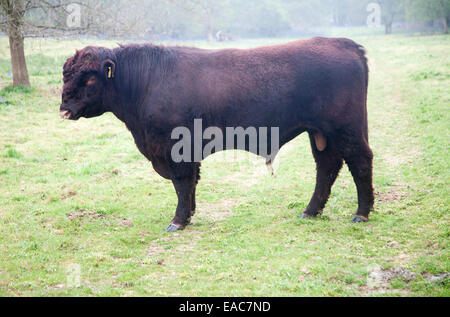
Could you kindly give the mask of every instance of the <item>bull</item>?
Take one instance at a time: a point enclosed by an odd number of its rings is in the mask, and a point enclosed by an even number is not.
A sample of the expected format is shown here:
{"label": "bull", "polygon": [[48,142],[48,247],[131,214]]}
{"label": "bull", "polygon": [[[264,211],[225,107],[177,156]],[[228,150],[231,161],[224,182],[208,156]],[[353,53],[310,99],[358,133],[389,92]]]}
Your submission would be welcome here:
{"label": "bull", "polygon": [[[194,121],[202,119],[202,129],[213,127],[225,132],[228,127],[277,127],[279,148],[304,132],[308,132],[317,170],[315,191],[301,218],[315,217],[322,213],[330,194],[331,189],[345,161],[357,187],[358,208],[352,222],[366,222],[373,207],[372,165],[373,153],[369,145],[367,111],[368,67],[364,48],[349,39],[314,38],[282,44],[249,49],[210,50],[185,47],[168,47],[151,44],[130,44],[111,49],[89,46],[79,51],[65,63],[63,71],[64,84],[60,112],[62,118],[71,120],[96,117],[110,111],[124,123],[133,136],[138,149],[152,164],[155,171],[161,176],[172,181],[178,200],[175,216],[166,230],[172,232],[184,229],[190,222],[196,208],[195,195],[200,173],[201,159],[174,160],[172,151],[175,141],[172,137],[173,130],[180,126],[194,131]],[[270,164],[277,154],[276,150],[262,155]],[[249,148],[249,142],[245,142],[245,150]]]}

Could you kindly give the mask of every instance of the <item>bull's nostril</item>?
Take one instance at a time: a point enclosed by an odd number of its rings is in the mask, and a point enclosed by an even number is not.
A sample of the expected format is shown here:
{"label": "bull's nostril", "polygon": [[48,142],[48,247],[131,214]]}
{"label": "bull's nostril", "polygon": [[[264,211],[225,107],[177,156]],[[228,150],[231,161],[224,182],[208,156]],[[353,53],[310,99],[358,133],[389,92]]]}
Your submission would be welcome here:
{"label": "bull's nostril", "polygon": [[71,112],[68,110],[60,110],[60,117],[63,119],[70,119],[71,115]]}

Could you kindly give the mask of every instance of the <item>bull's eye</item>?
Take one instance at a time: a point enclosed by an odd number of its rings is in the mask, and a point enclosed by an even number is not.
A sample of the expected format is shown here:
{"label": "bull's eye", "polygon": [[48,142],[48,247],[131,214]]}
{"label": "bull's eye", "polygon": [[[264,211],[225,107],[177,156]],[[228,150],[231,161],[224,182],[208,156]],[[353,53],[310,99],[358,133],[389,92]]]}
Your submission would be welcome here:
{"label": "bull's eye", "polygon": [[87,80],[86,82],[86,86],[90,86],[95,84],[96,82],[96,78],[95,76],[90,76]]}

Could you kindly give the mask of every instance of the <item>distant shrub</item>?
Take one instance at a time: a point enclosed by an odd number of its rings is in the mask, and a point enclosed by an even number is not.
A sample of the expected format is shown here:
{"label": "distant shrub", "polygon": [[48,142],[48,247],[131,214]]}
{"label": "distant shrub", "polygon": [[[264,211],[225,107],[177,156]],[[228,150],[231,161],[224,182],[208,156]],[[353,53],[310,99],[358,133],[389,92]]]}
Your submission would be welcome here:
{"label": "distant shrub", "polygon": [[436,79],[441,80],[445,79],[450,78],[450,74],[444,74],[440,72],[432,70],[428,71],[423,71],[412,74],[412,78],[416,81],[418,81],[430,79]]}
{"label": "distant shrub", "polygon": [[9,158],[13,158],[18,159],[22,157],[22,154],[16,150],[12,148],[11,148],[6,152],[5,157]]}
{"label": "distant shrub", "polygon": [[0,91],[0,96],[5,96],[8,94],[17,93],[30,94],[34,92],[34,88],[26,86],[17,86],[15,87],[11,85],[5,87],[1,90]]}

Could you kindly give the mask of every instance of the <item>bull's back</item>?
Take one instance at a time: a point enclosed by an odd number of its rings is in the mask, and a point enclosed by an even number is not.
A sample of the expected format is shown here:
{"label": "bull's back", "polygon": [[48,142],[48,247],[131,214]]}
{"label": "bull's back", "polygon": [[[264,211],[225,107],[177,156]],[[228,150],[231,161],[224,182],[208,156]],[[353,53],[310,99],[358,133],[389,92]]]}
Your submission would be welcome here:
{"label": "bull's back", "polygon": [[300,40],[285,44],[246,49],[204,50],[196,49],[182,50],[177,68],[177,91],[179,103],[174,106],[179,109],[187,109],[202,117],[209,123],[216,126],[274,126],[299,124],[312,125],[317,120],[333,120],[349,110],[344,108],[354,96],[356,90],[358,96],[364,94],[365,74],[364,64],[358,52],[358,45],[351,40],[315,38],[308,40]]}

